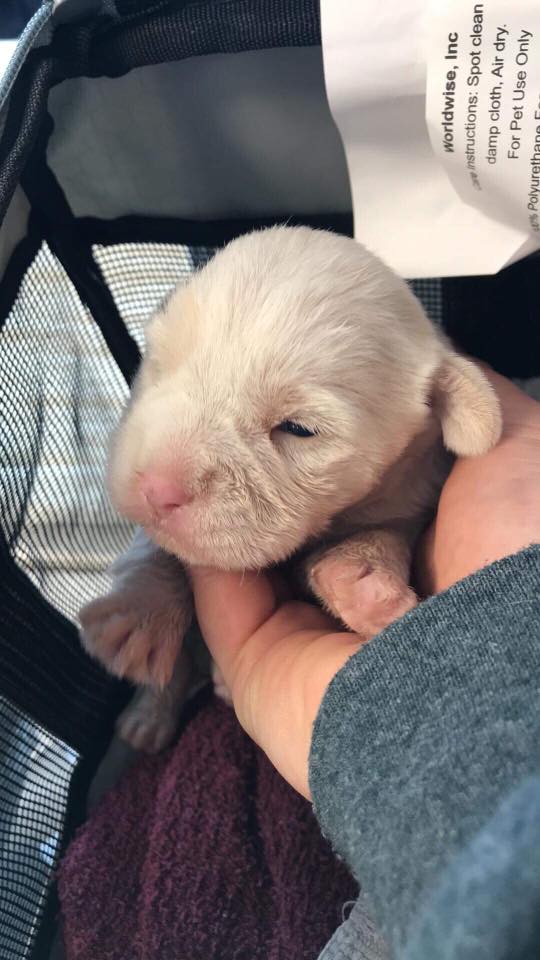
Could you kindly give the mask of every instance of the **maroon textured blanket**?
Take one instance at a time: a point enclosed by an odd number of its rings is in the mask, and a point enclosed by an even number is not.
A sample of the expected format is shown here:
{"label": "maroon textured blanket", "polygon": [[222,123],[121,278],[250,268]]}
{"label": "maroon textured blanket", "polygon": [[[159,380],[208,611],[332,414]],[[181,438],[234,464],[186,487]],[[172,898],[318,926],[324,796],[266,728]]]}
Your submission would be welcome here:
{"label": "maroon textured blanket", "polygon": [[356,887],[343,866],[336,861],[322,837],[309,804],[290,789],[239,727],[231,709],[204,694],[175,746],[156,758],[143,759],[107,794],[74,839],[61,866],[59,882],[67,960],[314,960],[341,920],[343,904],[357,895]]}

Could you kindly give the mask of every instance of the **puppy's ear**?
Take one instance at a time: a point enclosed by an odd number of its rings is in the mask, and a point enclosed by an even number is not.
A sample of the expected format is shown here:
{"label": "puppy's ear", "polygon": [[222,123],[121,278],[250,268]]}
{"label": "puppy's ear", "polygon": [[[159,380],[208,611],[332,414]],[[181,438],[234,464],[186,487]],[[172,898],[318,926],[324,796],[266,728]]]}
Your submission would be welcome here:
{"label": "puppy's ear", "polygon": [[432,394],[432,399],[434,410],[440,421],[444,443],[447,449],[459,456],[473,456],[485,453],[497,443],[501,435],[502,419],[499,402],[495,392],[481,370],[472,362],[449,350],[436,376]]}

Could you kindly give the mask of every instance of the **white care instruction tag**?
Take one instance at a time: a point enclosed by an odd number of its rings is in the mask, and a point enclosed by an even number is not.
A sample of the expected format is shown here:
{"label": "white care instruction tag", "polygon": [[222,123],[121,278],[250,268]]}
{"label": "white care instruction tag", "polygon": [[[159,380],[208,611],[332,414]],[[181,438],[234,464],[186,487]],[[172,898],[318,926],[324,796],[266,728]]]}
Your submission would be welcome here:
{"label": "white care instruction tag", "polygon": [[411,278],[493,273],[540,247],[540,0],[488,0],[482,4],[464,0],[369,0],[321,0],[324,70],[330,106],[344,143],[352,189],[356,236],[402,275]]}
{"label": "white care instruction tag", "polygon": [[468,0],[439,0],[433,3],[428,26],[427,119],[432,145],[439,159],[444,165],[456,190],[463,199],[504,223],[508,223],[535,237],[540,248],[540,3],[508,2],[474,3]]}

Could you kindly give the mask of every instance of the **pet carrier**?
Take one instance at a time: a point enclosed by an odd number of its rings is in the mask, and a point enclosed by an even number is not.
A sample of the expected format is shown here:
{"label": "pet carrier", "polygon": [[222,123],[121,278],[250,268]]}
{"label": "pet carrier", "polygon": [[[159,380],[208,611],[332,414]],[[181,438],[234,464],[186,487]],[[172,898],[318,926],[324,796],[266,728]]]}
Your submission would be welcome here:
{"label": "pet carrier", "polygon": [[[317,0],[45,0],[23,34],[0,91],[0,271],[0,504],[1,508],[0,699],[1,776],[0,781],[0,958],[48,957],[56,912],[54,873],[60,854],[82,817],[89,782],[110,737],[114,719],[128,692],[87,657],[79,645],[76,624],[78,607],[104,589],[107,565],[127,545],[132,531],[113,511],[102,488],[107,438],[120,413],[142,350],[144,321],[169,290],[229,239],[255,227],[278,222],[306,223],[351,234],[353,229],[346,161],[325,97]],[[510,376],[525,378],[540,375],[538,260],[530,258],[492,278],[423,281],[415,287],[430,313],[465,350],[482,357]]]}

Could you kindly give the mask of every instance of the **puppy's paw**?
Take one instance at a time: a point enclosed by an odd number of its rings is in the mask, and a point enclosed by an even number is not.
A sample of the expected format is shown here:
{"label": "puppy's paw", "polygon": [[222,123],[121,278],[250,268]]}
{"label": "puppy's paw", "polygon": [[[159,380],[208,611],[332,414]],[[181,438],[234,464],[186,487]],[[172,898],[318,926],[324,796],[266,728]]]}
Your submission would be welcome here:
{"label": "puppy's paw", "polygon": [[170,681],[184,634],[189,624],[191,612],[180,596],[173,593],[149,590],[147,583],[138,586],[136,582],[131,584],[121,584],[104,597],[94,600],[80,611],[81,637],[83,645],[89,654],[97,659],[112,673],[120,677],[126,677],[136,683],[162,688]]}
{"label": "puppy's paw", "polygon": [[132,699],[117,720],[116,727],[119,737],[136,750],[151,754],[157,753],[169,746],[174,739],[183,705],[183,699],[174,700],[149,687],[142,687],[136,691]]}
{"label": "puppy's paw", "polygon": [[365,562],[348,559],[336,559],[329,557],[322,560],[312,571],[312,579],[317,585],[317,592],[331,612],[339,617],[347,627],[367,638],[373,637],[392,622],[405,614],[416,606],[417,598],[414,592],[402,578],[392,571],[371,566]]}

